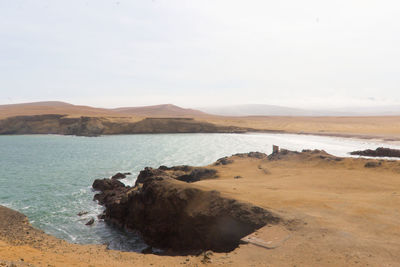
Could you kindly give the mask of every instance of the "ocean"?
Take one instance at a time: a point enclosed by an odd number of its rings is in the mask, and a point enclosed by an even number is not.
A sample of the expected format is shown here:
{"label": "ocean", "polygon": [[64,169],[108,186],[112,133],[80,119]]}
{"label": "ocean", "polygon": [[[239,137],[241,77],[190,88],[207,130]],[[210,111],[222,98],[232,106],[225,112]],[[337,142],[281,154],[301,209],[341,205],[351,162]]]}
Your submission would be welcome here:
{"label": "ocean", "polygon": [[[89,219],[101,213],[102,207],[92,200],[94,193],[90,188],[95,179],[109,177],[117,172],[129,172],[133,174],[122,181],[127,184],[133,184],[139,171],[148,166],[152,167],[180,165],[207,165],[224,156],[245,152],[256,151],[271,153],[273,144],[292,150],[313,149],[322,149],[336,156],[349,156],[348,152],[370,148],[373,149],[382,146],[400,149],[400,145],[386,144],[370,140],[320,136],[285,134],[140,134],[136,135],[119,135],[95,137],[86,137],[47,135],[0,136],[0,204],[19,211],[27,215],[32,225],[50,234],[73,243],[88,244],[108,244],[109,248],[130,251],[139,251],[146,247],[138,234],[124,232],[98,220],[91,226],[84,225]],[[88,211],[87,215],[76,216],[81,211]]]}

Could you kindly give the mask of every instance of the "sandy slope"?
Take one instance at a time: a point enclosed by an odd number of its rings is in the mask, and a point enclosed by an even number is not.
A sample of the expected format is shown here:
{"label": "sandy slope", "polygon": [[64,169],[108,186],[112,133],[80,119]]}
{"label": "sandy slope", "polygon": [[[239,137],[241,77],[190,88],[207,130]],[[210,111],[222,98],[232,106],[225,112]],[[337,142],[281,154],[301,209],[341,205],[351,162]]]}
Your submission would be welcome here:
{"label": "sandy slope", "polygon": [[252,203],[273,211],[284,217],[287,221],[277,229],[260,228],[258,235],[269,241],[275,233],[284,230],[286,234],[279,237],[276,248],[268,249],[251,244],[244,244],[230,253],[212,253],[209,260],[203,256],[160,256],[118,252],[106,250],[104,246],[84,246],[69,244],[46,235],[24,223],[22,218],[5,209],[0,209],[0,259],[9,261],[30,263],[36,266],[152,266],[203,266],[206,262],[207,266],[397,266],[400,261],[400,211],[400,161],[382,161],[381,165],[375,168],[363,167],[368,160],[360,159],[347,159],[339,160],[326,154],[309,152],[301,154],[287,155],[278,160],[233,157],[233,164],[212,167],[218,170],[219,178],[197,182],[194,186],[208,190],[219,190],[228,196]]}
{"label": "sandy slope", "polygon": [[88,107],[90,106],[82,106],[74,105],[62,102],[51,101],[49,102],[39,102],[19,104],[7,105],[0,105],[0,119],[15,116],[29,116],[34,115],[53,114],[70,115],[71,117],[86,116],[106,116],[117,117],[122,115],[107,109]]}
{"label": "sandy slope", "polygon": [[279,131],[290,133],[303,133],[323,135],[330,135],[367,138],[371,138],[400,140],[400,116],[364,117],[289,117],[275,116],[273,117],[207,117],[206,121],[220,125],[227,125],[264,130]]}
{"label": "sandy slope", "polygon": [[111,109],[91,107],[90,106],[74,105],[64,102],[50,101],[48,102],[39,102],[5,105],[0,105],[0,119],[3,118],[15,116],[26,116],[50,114],[56,114],[67,115],[70,117],[89,116],[94,117],[105,117],[119,119],[123,118],[126,120],[137,120],[137,118],[154,117],[181,117],[206,116],[207,114],[197,110],[183,108],[170,104],[149,106],[137,107],[127,107]]}
{"label": "sandy slope", "polygon": [[[241,247],[233,257],[234,262],[243,262],[240,253],[277,265],[295,266],[346,266],[350,265],[369,266],[397,266],[400,261],[400,227],[398,223],[400,219],[400,161],[392,162],[383,162],[381,166],[376,168],[364,168],[366,160],[360,159],[346,159],[338,162],[323,155],[311,153],[307,155],[298,155],[288,156],[276,161],[240,159],[235,159],[235,164],[221,167],[223,169],[221,177],[217,180],[202,181],[198,183],[204,188],[211,188],[222,191],[228,195],[244,201],[248,201],[279,213],[295,220],[291,237],[280,247],[273,250],[264,250],[248,245]],[[233,177],[238,175],[244,178],[233,179]],[[249,256],[244,257],[250,261]]]}
{"label": "sandy slope", "polygon": [[170,104],[164,104],[162,105],[147,106],[139,107],[128,107],[112,109],[112,111],[118,112],[118,113],[126,115],[145,116],[169,117],[172,116],[186,117],[199,116],[206,116],[207,114],[197,110],[191,109],[187,109],[183,108]]}

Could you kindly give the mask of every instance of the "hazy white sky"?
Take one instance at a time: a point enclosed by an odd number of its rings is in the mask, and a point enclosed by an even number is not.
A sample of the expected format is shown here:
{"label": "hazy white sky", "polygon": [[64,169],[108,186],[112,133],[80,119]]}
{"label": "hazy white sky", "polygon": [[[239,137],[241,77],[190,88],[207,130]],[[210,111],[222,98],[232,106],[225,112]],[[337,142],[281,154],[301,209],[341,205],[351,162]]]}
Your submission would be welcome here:
{"label": "hazy white sky", "polygon": [[237,0],[118,0],[114,1],[102,0],[0,0],[0,104],[46,100],[60,100],[74,103],[108,107],[171,103],[187,107],[249,103],[284,105],[299,107],[333,107],[353,105],[373,105],[400,104],[400,5],[399,1],[339,0],[334,1],[286,0],[275,1]]}

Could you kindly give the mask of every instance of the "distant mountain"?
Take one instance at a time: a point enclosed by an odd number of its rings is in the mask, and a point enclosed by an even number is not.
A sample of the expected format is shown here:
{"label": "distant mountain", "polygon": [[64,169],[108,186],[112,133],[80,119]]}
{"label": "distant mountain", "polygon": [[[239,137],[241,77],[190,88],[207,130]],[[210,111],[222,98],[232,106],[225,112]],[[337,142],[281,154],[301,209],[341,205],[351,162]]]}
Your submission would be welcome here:
{"label": "distant mountain", "polygon": [[162,105],[147,106],[139,107],[127,107],[112,109],[113,111],[118,113],[127,115],[146,116],[175,116],[179,117],[184,116],[203,116],[208,114],[201,111],[192,109],[187,109],[183,108],[170,104],[164,104]]}
{"label": "distant mountain", "polygon": [[98,108],[88,106],[74,105],[69,103],[56,101],[48,101],[46,102],[40,102],[0,105],[0,118],[16,116],[31,115],[57,114],[74,116],[115,117],[205,117],[214,115],[229,116],[325,116],[391,116],[400,115],[400,106],[350,107],[343,108],[318,110],[294,108],[273,105],[255,104],[238,105],[214,107],[206,107],[194,109],[183,108],[175,105],[169,104],[135,107],[124,107],[112,109]]}
{"label": "distant mountain", "polygon": [[200,110],[214,115],[231,116],[317,116],[318,112],[302,109],[292,108],[272,105],[256,104],[249,104],[245,105],[238,105],[215,107],[209,107],[199,108]]}
{"label": "distant mountain", "polygon": [[75,105],[63,102],[53,101],[49,101],[45,102],[39,102],[15,104],[4,105],[0,105],[0,118],[16,116],[54,114],[77,116],[106,116],[119,117],[123,116],[136,117],[184,117],[203,116],[208,115],[203,112],[196,110],[182,108],[171,104],[137,107],[127,107],[112,109],[98,108],[86,106]]}
{"label": "distant mountain", "polygon": [[258,104],[248,104],[244,105],[221,106],[217,107],[209,107],[197,108],[200,110],[214,115],[231,116],[381,116],[400,115],[400,106],[382,106],[360,107],[348,107],[332,109],[322,109],[318,110],[293,108],[281,106]]}
{"label": "distant mountain", "polygon": [[73,105],[65,102],[59,101],[42,101],[40,102],[36,102],[20,103],[14,104],[0,105],[0,108],[9,107],[24,107],[41,106],[55,107],[70,106],[75,106]]}
{"label": "distant mountain", "polygon": [[107,109],[97,108],[86,106],[73,105],[68,103],[55,101],[48,101],[46,102],[42,102],[24,103],[18,104],[0,105],[0,118],[15,116],[37,115],[52,114],[56,114],[78,116],[119,116],[119,114]]}
{"label": "distant mountain", "polygon": [[343,113],[347,115],[347,116],[351,115],[352,116],[395,116],[400,115],[400,105],[388,105],[386,106],[379,106],[357,107],[347,107],[334,109],[330,109],[326,110],[326,112],[335,113]]}

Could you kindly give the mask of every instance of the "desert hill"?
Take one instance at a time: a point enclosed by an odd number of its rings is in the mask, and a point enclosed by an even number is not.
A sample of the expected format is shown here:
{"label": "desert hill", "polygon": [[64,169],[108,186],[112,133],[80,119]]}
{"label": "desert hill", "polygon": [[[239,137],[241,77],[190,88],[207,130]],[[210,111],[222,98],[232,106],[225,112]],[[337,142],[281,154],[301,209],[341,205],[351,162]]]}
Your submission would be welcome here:
{"label": "desert hill", "polygon": [[0,105],[0,118],[4,118],[18,116],[30,116],[35,115],[56,114],[74,116],[118,116],[119,114],[107,109],[90,107],[91,106],[85,106],[75,105],[63,102],[55,101],[47,101],[45,102],[39,102],[27,103],[4,105]]}
{"label": "desert hill", "polygon": [[[27,103],[8,105],[0,105],[0,130],[1,134],[36,133],[65,133],[64,128],[60,126],[68,124],[72,127],[67,133],[74,133],[87,134],[81,129],[97,129],[93,131],[89,131],[91,135],[104,134],[115,134],[144,133],[146,128],[148,133],[163,132],[196,132],[195,129],[201,129],[201,132],[210,132],[209,129],[229,129],[228,132],[249,131],[292,133],[342,136],[350,137],[373,138],[394,141],[400,141],[400,116],[300,116],[300,109],[295,116],[278,116],[277,114],[269,116],[221,116],[208,114],[198,110],[183,108],[171,104],[137,107],[128,107],[109,109],[75,105],[63,102],[50,101],[46,102]],[[25,118],[10,118],[17,116],[25,116]],[[193,119],[192,121],[178,120],[177,119],[185,119]],[[64,119],[74,119],[77,121],[70,121]],[[259,107],[261,112],[265,107]],[[150,117],[154,120],[145,120]],[[296,108],[291,111],[296,113]],[[57,115],[52,117],[46,115]],[[138,125],[134,124],[143,121]],[[215,125],[210,128],[210,124]]]}
{"label": "desert hill", "polygon": [[208,114],[201,111],[190,109],[182,108],[172,104],[163,104],[161,105],[146,106],[138,107],[125,107],[113,109],[113,111],[117,112],[121,114],[129,115],[142,116],[178,116],[176,117],[185,116],[203,116]]}
{"label": "desert hill", "polygon": [[85,116],[104,117],[183,117],[204,116],[208,114],[197,110],[183,108],[170,104],[156,105],[152,106],[132,107],[126,107],[111,109],[91,107],[89,106],[75,105],[64,102],[54,101],[47,101],[45,102],[39,102],[27,103],[4,105],[0,105],[0,118],[4,118],[18,116],[26,116],[39,115],[52,114],[67,115],[73,117]]}

